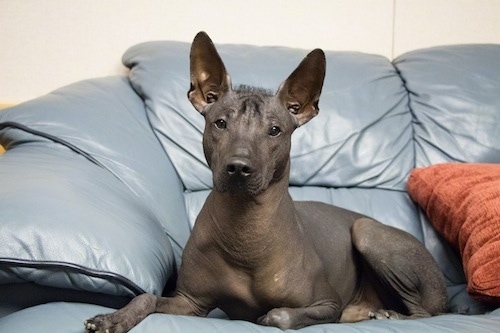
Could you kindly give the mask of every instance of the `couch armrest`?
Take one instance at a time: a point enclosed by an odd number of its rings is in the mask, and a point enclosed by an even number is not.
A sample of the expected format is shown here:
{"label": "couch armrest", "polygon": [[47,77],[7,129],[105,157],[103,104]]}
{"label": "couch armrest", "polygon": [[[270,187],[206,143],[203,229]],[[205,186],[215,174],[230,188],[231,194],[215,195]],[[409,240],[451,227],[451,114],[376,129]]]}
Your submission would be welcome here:
{"label": "couch armrest", "polygon": [[180,257],[181,250],[189,235],[189,229],[185,210],[178,208],[183,206],[183,186],[168,157],[163,150],[151,128],[143,100],[135,93],[126,77],[109,77],[79,82],[57,90],[47,95],[0,112],[0,123],[10,122],[24,126],[24,130],[7,129],[0,133],[0,143],[8,150],[10,145],[27,144],[26,139],[22,137],[26,130],[54,138],[71,149],[76,149],[81,154],[99,164],[123,182],[137,197],[145,205],[152,211],[174,242],[175,257]]}
{"label": "couch armrest", "polygon": [[144,292],[160,293],[173,272],[174,260],[179,258],[189,230],[182,194],[183,188],[175,171],[150,127],[144,104],[131,87],[124,76],[84,81],[62,88],[50,94],[0,112],[0,142],[7,150],[0,158],[0,243],[8,245],[0,248],[0,283],[15,283],[28,282],[51,287],[66,288],[119,295],[131,296]]}

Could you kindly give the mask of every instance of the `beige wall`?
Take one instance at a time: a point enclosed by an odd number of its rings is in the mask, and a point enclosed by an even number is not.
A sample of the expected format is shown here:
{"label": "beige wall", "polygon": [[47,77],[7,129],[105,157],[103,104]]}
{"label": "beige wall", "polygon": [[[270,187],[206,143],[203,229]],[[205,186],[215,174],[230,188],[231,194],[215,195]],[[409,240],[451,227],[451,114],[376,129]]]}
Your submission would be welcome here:
{"label": "beige wall", "polygon": [[0,0],[0,103],[16,103],[36,97],[68,83],[87,78],[126,73],[120,62],[121,55],[130,45],[149,40],[173,40],[190,41],[197,31],[206,30],[216,43],[248,43],[260,45],[283,45],[310,49],[316,47],[334,50],[352,50],[380,54],[390,58],[413,49],[442,44],[469,43],[500,43],[500,0],[255,0],[251,1],[237,0],[43,0]]}

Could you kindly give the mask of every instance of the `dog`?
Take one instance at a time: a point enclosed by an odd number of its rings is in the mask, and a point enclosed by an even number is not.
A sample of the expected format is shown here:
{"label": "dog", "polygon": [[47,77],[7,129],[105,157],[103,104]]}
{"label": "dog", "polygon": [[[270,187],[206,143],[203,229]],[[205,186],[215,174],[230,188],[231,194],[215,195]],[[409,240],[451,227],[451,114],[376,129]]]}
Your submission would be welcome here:
{"label": "dog", "polygon": [[214,187],[201,210],[184,251],[175,292],[172,297],[161,297],[150,294],[137,295],[127,306],[111,314],[99,315],[85,322],[86,332],[126,332],[153,312],[183,315],[205,316],[213,309],[220,308],[232,319],[238,319],[283,329],[296,329],[320,323],[354,322],[371,319],[406,319],[427,317],[446,312],[447,299],[444,278],[432,256],[418,240],[404,231],[385,225],[365,216],[337,207],[317,202],[294,202],[288,192],[290,165],[291,136],[295,129],[305,124],[316,115],[326,70],[325,54],[320,48],[310,52],[274,93],[258,88],[243,86],[234,89],[223,62],[207,33],[201,32],[195,36],[190,53],[190,86],[188,97],[195,109],[206,118],[202,144],[207,162],[212,171]]}

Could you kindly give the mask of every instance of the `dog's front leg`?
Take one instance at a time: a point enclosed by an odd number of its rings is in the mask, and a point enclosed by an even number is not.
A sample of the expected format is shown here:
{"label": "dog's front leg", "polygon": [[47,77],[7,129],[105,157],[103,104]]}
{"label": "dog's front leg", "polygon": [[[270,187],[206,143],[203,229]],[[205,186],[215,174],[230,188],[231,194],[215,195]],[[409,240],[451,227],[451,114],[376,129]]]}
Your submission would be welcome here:
{"label": "dog's front leg", "polygon": [[333,300],[324,300],[316,302],[309,306],[300,308],[276,308],[271,310],[265,315],[259,318],[257,322],[262,325],[278,327],[283,330],[292,329],[298,329],[307,326],[317,324],[338,322],[342,312],[340,304]]}
{"label": "dog's front leg", "polygon": [[87,333],[122,333],[128,331],[150,314],[156,312],[183,315],[191,315],[202,316],[206,315],[209,311],[204,311],[189,298],[179,294],[173,297],[160,297],[150,294],[144,294],[134,297],[131,302],[121,309],[113,313],[109,314],[98,315],[85,321],[85,328]]}

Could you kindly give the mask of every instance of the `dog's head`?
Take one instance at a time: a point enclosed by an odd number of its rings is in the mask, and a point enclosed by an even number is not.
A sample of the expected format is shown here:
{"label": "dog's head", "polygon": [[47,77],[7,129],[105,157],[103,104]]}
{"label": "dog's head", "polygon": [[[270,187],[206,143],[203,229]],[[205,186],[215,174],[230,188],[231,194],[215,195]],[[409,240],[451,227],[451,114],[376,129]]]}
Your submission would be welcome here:
{"label": "dog's head", "polygon": [[291,136],[294,130],[316,116],[319,110],[318,105],[325,75],[326,62],[323,50],[317,49],[308,54],[300,64],[280,86],[275,94],[262,89],[243,86],[233,89],[230,77],[214,45],[206,33],[199,32],[192,43],[190,58],[190,70],[191,86],[187,96],[192,104],[205,118],[206,122],[203,140],[203,147],[207,161],[213,173],[214,186],[217,191],[224,192],[229,191],[253,195],[258,195],[267,189],[270,184],[284,179],[288,182]]}

